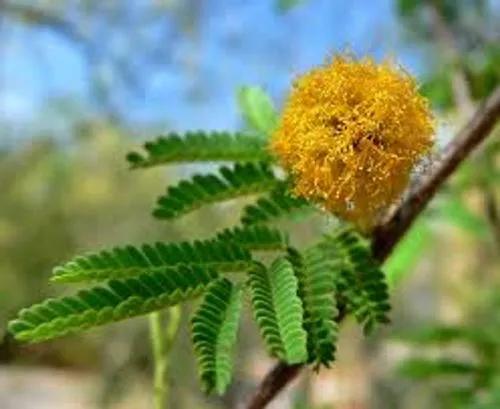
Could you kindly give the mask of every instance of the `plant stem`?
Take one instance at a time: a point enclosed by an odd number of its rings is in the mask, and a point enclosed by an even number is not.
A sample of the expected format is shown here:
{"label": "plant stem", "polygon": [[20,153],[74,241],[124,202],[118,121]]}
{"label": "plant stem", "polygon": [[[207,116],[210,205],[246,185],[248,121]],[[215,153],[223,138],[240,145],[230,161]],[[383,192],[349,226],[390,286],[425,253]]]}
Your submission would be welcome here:
{"label": "plant stem", "polygon": [[155,311],[149,315],[150,332],[154,366],[154,378],[153,382],[154,392],[154,409],[166,409],[169,395],[168,375],[169,359],[169,355],[179,327],[181,311],[179,306],[173,306],[167,310],[168,314],[168,325],[164,329],[164,317],[162,311]]}

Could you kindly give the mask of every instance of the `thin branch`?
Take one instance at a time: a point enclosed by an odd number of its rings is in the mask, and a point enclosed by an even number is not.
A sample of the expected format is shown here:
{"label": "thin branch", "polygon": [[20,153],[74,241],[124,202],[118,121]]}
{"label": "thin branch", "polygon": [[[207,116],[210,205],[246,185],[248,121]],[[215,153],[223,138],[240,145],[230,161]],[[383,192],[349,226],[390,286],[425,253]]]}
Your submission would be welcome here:
{"label": "thin branch", "polygon": [[496,199],[495,194],[492,188],[488,186],[484,188],[485,202],[485,208],[487,217],[492,230],[493,235],[497,246],[500,250],[500,214],[498,204]]}
{"label": "thin branch", "polygon": [[[112,122],[119,122],[120,115],[116,106],[112,101],[109,84],[105,83],[100,72],[104,60],[102,51],[98,46],[105,43],[94,41],[79,25],[64,17],[62,12],[59,14],[46,8],[24,4],[11,3],[0,0],[0,17],[9,17],[15,21],[34,27],[41,27],[51,31],[62,39],[78,49],[82,54],[87,63],[92,87],[91,90],[94,100],[105,109],[108,119]],[[124,61],[116,59],[115,61],[109,58],[113,67],[122,83],[134,89],[136,93],[142,88],[137,77],[132,71],[131,67]]]}
{"label": "thin branch", "polygon": [[304,365],[300,364],[294,365],[288,365],[283,362],[278,362],[265,377],[260,385],[256,394],[255,394],[246,409],[259,409],[263,408],[286,386],[298,376]]}
{"label": "thin branch", "polygon": [[38,26],[42,26],[52,29],[63,37],[75,43],[75,44],[87,47],[88,38],[74,25],[60,16],[40,8],[27,5],[16,4],[8,2],[2,2],[0,10],[4,16],[8,15],[22,22]]}
{"label": "thin branch", "polygon": [[440,45],[441,49],[447,60],[452,65],[451,82],[455,103],[461,113],[467,117],[474,112],[474,104],[470,94],[470,87],[462,65],[462,58],[454,34],[442,14],[439,5],[434,0],[427,3],[431,19],[434,36]]}
{"label": "thin branch", "polygon": [[179,306],[172,306],[167,310],[168,314],[168,326],[164,328],[163,312],[157,311],[149,314],[150,324],[150,332],[152,347],[154,370],[153,382],[154,390],[153,396],[155,409],[167,409],[169,400],[169,390],[168,375],[170,360],[170,356],[173,344],[178,332],[181,315],[181,310]]}
{"label": "thin branch", "polygon": [[[479,109],[468,123],[457,135],[445,150],[442,160],[430,174],[384,222],[373,231],[372,250],[374,255],[381,263],[386,260],[394,248],[411,226],[414,221],[426,206],[447,179],[463,161],[490,133],[500,118],[500,87],[497,87],[493,93]],[[303,366],[297,365],[290,366],[280,361],[265,377],[246,409],[262,409],[285,387],[298,376]],[[336,320],[342,321],[343,316]]]}

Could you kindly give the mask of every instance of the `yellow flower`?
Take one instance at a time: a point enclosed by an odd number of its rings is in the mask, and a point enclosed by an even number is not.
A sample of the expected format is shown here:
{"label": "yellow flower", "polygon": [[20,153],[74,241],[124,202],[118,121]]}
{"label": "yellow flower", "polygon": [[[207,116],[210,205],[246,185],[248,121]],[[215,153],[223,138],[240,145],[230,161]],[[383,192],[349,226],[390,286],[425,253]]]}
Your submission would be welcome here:
{"label": "yellow flower", "polygon": [[408,183],[412,169],[429,151],[433,144],[434,125],[432,116],[426,100],[418,93],[414,79],[387,61],[379,65],[369,58],[358,60],[338,55],[328,64],[314,69],[297,79],[286,103],[280,123],[272,138],[271,148],[282,164],[294,176],[295,194],[320,203],[327,209],[344,219],[352,222],[365,231],[374,226],[384,210],[400,198]]}

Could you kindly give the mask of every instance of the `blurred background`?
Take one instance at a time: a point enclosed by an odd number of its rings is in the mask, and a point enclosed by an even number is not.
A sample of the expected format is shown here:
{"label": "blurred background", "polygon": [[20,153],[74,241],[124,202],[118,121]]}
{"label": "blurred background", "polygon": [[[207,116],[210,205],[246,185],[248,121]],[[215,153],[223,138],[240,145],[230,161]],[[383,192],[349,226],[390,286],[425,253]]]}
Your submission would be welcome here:
{"label": "blurred background", "polygon": [[[74,290],[46,283],[52,267],[78,253],[111,245],[209,236],[216,226],[225,226],[237,221],[239,202],[197,212],[175,223],[154,222],[150,214],[155,198],[181,174],[193,171],[192,167],[129,172],[123,156],[146,139],[171,130],[205,129],[234,130],[246,127],[235,93],[243,85],[260,85],[280,108],[293,77],[339,52],[393,59],[418,78],[422,92],[429,97],[438,118],[439,146],[445,144],[500,81],[500,0],[356,0],[129,0],[0,0],[0,334],[18,309],[43,298]],[[344,323],[335,368],[318,374],[305,373],[296,384],[274,402],[272,408],[392,409],[437,408],[500,409],[500,136],[495,134],[459,171],[421,217],[386,265],[393,301],[392,324],[366,340],[352,322]],[[146,320],[139,318],[44,344],[19,347],[5,337],[0,347],[0,409],[57,409],[144,408],[151,407],[150,368]],[[235,381],[225,398],[207,398],[199,392],[185,321],[175,345],[171,374],[171,408],[238,408],[273,363],[267,359],[248,312],[240,332]],[[291,228],[304,239],[328,228],[323,222],[311,221]]]}

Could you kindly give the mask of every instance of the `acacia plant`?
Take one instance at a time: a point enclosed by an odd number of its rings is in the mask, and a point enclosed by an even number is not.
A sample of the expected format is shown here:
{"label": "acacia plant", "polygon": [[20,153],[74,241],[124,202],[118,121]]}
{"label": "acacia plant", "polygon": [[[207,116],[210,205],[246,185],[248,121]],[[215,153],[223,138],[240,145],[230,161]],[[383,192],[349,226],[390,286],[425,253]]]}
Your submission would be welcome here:
{"label": "acacia plant", "polygon": [[[296,79],[279,119],[265,102],[258,113],[247,112],[254,125],[254,132],[189,132],[183,135],[172,133],[145,144],[144,150],[127,155],[133,169],[192,162],[223,162],[217,172],[198,174],[171,187],[156,201],[155,218],[173,220],[206,205],[250,195],[258,197],[243,209],[239,225],[217,232],[212,239],[123,246],[79,256],[53,269],[53,283],[98,283],[73,295],[50,299],[22,310],[8,328],[18,341],[39,342],[132,317],[150,314],[155,362],[155,402],[158,409],[164,406],[166,388],[164,373],[171,332],[175,331],[176,305],[201,297],[191,320],[192,343],[197,360],[200,381],[204,391],[223,394],[231,380],[232,362],[243,298],[246,294],[268,353],[280,362],[265,378],[248,407],[261,409],[307,364],[318,370],[333,365],[340,322],[348,315],[354,316],[367,334],[379,325],[389,323],[390,303],[382,263],[442,183],[492,129],[500,113],[500,90],[496,91],[426,173],[415,169],[433,154],[435,122],[427,102],[419,93],[416,81],[403,70],[389,62],[378,64],[371,60],[340,56]],[[306,208],[338,220],[333,229],[306,248],[299,248],[272,222]],[[165,330],[160,311],[171,311],[173,325]],[[261,252],[272,252],[272,261],[263,256]]]}

